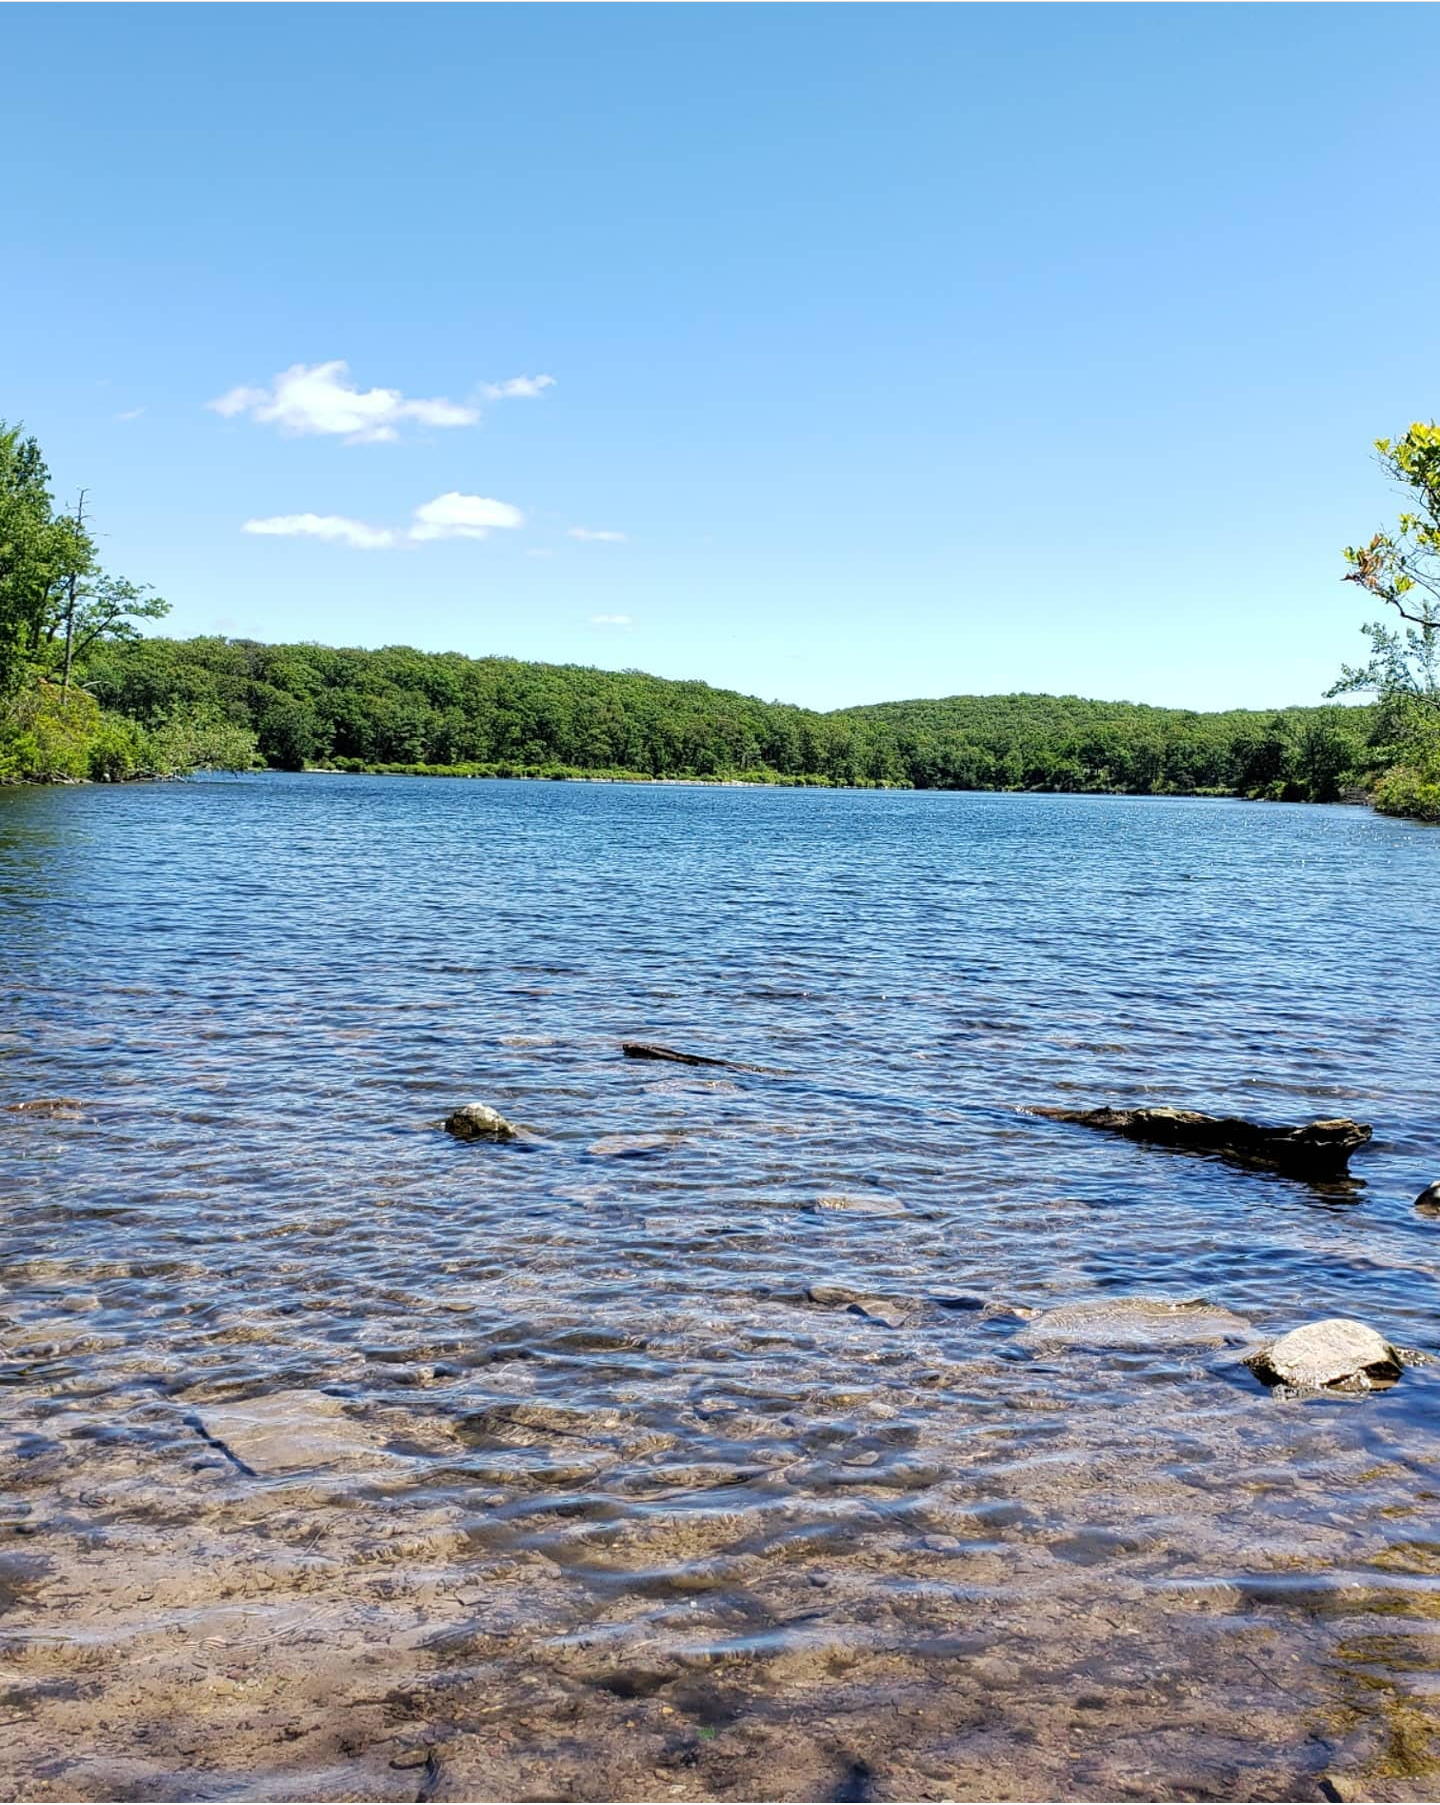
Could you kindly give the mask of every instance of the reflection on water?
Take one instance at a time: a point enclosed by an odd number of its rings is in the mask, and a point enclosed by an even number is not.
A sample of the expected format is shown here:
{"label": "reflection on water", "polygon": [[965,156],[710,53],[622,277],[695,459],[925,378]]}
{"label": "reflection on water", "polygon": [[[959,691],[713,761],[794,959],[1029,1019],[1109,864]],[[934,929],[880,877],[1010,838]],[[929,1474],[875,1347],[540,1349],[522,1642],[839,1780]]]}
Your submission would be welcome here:
{"label": "reflection on water", "polygon": [[[1436,1226],[1411,1201],[1439,1172],[1433,910],[1440,836],[1352,810],[1083,798],[783,793],[314,778],[0,795],[0,1100],[73,1099],[56,1111],[0,1111],[4,1719],[0,1785],[23,1797],[701,1798],[1212,1797],[1427,1796],[1440,1669],[1440,1367],[1417,1368],[1385,1396],[1285,1403],[1237,1364],[1248,1341],[1318,1315],[1358,1315],[1404,1346],[1438,1349]],[[1329,1192],[1036,1119],[1027,1105],[1168,1102],[1280,1121],[1343,1112],[1376,1125],[1354,1189]],[[474,1098],[527,1130],[514,1145],[454,1144],[434,1124]],[[785,1075],[627,1061],[627,1037],[717,1054]]]}

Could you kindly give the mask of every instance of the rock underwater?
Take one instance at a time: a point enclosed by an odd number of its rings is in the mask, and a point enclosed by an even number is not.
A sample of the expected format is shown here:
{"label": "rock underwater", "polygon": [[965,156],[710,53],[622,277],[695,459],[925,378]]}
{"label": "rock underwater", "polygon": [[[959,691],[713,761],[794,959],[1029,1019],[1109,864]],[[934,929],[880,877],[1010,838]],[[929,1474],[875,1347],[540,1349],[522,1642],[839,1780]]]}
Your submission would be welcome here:
{"label": "rock underwater", "polygon": [[1127,1138],[1199,1152],[1211,1152],[1245,1165],[1265,1167],[1310,1180],[1346,1177],[1350,1155],[1372,1138],[1372,1127],[1344,1118],[1324,1119],[1298,1125],[1274,1126],[1168,1107],[1129,1109],[1102,1108],[1083,1110],[1043,1107],[1032,1110],[1035,1115],[1115,1133]]}

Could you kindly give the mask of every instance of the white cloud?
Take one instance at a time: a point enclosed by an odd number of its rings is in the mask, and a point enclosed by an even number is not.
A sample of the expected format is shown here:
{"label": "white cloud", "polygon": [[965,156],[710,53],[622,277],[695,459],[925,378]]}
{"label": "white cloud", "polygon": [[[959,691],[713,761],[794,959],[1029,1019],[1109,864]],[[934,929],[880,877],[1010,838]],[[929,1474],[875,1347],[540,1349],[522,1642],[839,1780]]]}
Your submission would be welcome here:
{"label": "white cloud", "polygon": [[528,548],[526,552],[527,556],[538,559],[551,559],[554,555],[552,548]]}
{"label": "white cloud", "polygon": [[146,408],[142,406],[120,412],[112,416],[115,421],[124,422],[135,420],[144,414]]}
{"label": "white cloud", "polygon": [[597,614],[590,617],[590,624],[598,626],[606,626],[620,628],[628,628],[633,625],[633,618],[625,614]]}
{"label": "white cloud", "polygon": [[596,542],[623,543],[628,542],[628,535],[623,532],[611,530],[594,530],[581,527],[573,527],[567,530],[567,536],[577,540]]}
{"label": "white cloud", "polygon": [[348,364],[341,359],[310,366],[297,364],[273,377],[270,387],[236,387],[207,405],[225,418],[247,415],[257,422],[277,425],[289,435],[342,435],[348,443],[393,442],[401,424],[412,421],[431,427],[472,426],[479,418],[479,408],[442,399],[412,399],[395,389],[359,389],[350,381]]}
{"label": "white cloud", "polygon": [[515,398],[538,398],[544,390],[555,385],[556,379],[547,374],[534,376],[520,376],[497,383],[481,384],[480,393],[489,400],[497,400]]}
{"label": "white cloud", "polygon": [[394,545],[395,535],[390,530],[371,526],[363,522],[335,515],[302,514],[246,520],[242,529],[246,533],[263,536],[305,537],[346,544],[359,549],[375,549]]}
{"label": "white cloud", "polygon": [[517,529],[525,523],[520,509],[499,500],[451,491],[415,508],[411,526],[403,532],[342,516],[307,513],[246,520],[242,530],[253,535],[313,538],[363,549],[388,548],[404,541],[419,543],[451,538],[484,539],[495,529]]}
{"label": "white cloud", "polygon": [[409,537],[416,541],[459,537],[483,540],[492,529],[513,529],[524,525],[524,516],[520,510],[502,501],[451,491],[416,508]]}

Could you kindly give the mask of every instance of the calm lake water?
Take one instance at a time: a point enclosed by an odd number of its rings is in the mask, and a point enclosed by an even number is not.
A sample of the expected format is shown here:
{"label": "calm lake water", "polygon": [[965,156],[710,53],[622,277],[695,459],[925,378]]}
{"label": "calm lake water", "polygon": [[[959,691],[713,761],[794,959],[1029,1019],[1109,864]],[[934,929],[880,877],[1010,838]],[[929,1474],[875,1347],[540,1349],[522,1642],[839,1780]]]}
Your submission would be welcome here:
{"label": "calm lake water", "polygon": [[[1236,1359],[1251,1341],[1323,1315],[1358,1315],[1404,1346],[1440,1352],[1440,1229],[1412,1201],[1440,1172],[1438,834],[1355,810],[1156,800],[520,784],[313,777],[0,793],[0,1103],[71,1098],[59,1111],[0,1111],[1,1651],[5,1664],[0,1789],[15,1797],[683,1798],[1433,1797],[1440,1666],[1440,1365],[1415,1367],[1387,1394],[1290,1402],[1267,1395]],[[1029,1106],[1167,1102],[1279,1121],[1345,1113],[1375,1124],[1352,1188],[1327,1191],[1034,1118]],[[528,1132],[514,1146],[458,1145],[436,1123],[466,1100],[492,1103]],[[773,1068],[776,1075],[627,1061],[619,1041],[636,1037]],[[1044,1324],[1046,1310],[1101,1301],[1114,1309]]]}

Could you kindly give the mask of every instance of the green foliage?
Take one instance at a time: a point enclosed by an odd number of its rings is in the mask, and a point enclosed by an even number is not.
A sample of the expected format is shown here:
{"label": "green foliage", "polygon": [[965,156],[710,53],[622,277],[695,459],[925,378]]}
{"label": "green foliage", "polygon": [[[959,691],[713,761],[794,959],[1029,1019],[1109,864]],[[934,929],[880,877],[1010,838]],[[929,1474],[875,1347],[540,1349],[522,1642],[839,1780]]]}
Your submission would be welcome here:
{"label": "green foliage", "polygon": [[1004,696],[966,696],[885,704],[849,711],[847,718],[860,725],[879,723],[892,731],[903,769],[917,787],[1029,789],[1067,791],[1253,796],[1270,799],[1333,801],[1353,785],[1365,764],[1370,710],[1352,707],[1293,709],[1272,713],[1237,711],[1206,714],[1123,703],[1024,694]]}
{"label": "green foliage", "polygon": [[0,782],[126,781],[136,778],[183,776],[198,769],[247,770],[257,762],[254,736],[249,731],[192,708],[179,708],[152,733],[132,719],[103,711],[92,695],[74,686],[67,694],[54,682],[40,680],[20,691],[0,713]]}
{"label": "green foliage", "polygon": [[148,734],[133,722],[126,722],[141,736],[149,772],[160,777],[178,777],[200,770],[243,772],[260,764],[256,738],[252,731],[229,720],[213,708],[179,705]]}
{"label": "green foliage", "polygon": [[169,607],[146,587],[103,572],[83,517],[83,497],[73,516],[57,513],[50,490],[50,477],[37,441],[0,421],[0,780],[63,781],[93,777],[116,780],[150,771],[156,754],[145,733],[132,721],[103,716],[95,701],[72,684],[73,665],[103,643],[121,643],[138,638],[137,621],[162,617]]}
{"label": "green foliage", "polygon": [[1374,805],[1382,813],[1440,824],[1440,768],[1432,767],[1428,770],[1411,765],[1402,764],[1391,767],[1377,782],[1373,795]]}
{"label": "green foliage", "polygon": [[1365,624],[1370,656],[1364,665],[1344,667],[1331,695],[1370,691],[1379,698],[1374,739],[1392,765],[1376,785],[1376,806],[1389,813],[1437,820],[1436,783],[1440,776],[1440,548],[1440,425],[1415,421],[1401,438],[1375,441],[1382,468],[1408,497],[1394,530],[1377,532],[1365,546],[1345,548],[1346,578],[1389,606],[1398,624],[1383,620]]}
{"label": "green foliage", "polygon": [[49,486],[49,473],[36,440],[0,421],[0,704],[8,700],[38,671],[44,671],[57,634],[59,613],[71,574],[88,575],[94,564],[94,546],[77,520],[56,514]]}
{"label": "green foliage", "polygon": [[644,675],[392,648],[374,651],[203,638],[97,645],[84,664],[86,684],[106,706],[155,730],[181,705],[255,734],[263,759],[276,768],[324,767],[463,776],[517,775],[727,779],[761,783],[1238,794],[1329,800],[1341,794],[1364,764],[1369,710],[1343,707],[1216,715],[1043,696],[965,697],[891,704],[822,714],[713,688]]}
{"label": "green foliage", "polygon": [[52,782],[84,780],[90,776],[89,747],[100,722],[100,709],[89,696],[72,696],[70,708],[64,707],[57,687],[39,682],[19,693],[0,716],[0,782],[21,779]]}

